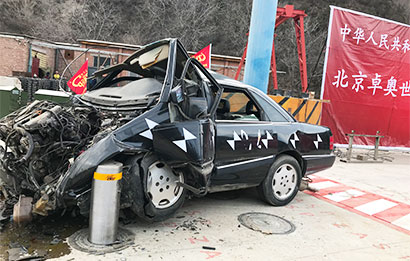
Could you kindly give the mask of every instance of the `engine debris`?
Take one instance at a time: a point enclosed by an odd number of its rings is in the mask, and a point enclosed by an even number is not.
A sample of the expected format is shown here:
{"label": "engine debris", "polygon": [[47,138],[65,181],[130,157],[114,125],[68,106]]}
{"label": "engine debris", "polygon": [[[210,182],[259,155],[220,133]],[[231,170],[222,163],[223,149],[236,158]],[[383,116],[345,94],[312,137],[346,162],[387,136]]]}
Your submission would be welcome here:
{"label": "engine debris", "polygon": [[[0,194],[6,203],[2,205],[1,213],[9,213],[14,204],[14,220],[18,223],[31,220],[31,214],[28,215],[26,209],[29,199],[34,202],[33,213],[42,216],[47,216],[56,206],[55,197],[50,198],[58,181],[73,163],[74,159],[93,144],[106,135],[107,130],[111,131],[125,123],[124,116],[115,112],[102,112],[92,107],[74,103],[64,106],[48,101],[34,101],[34,102],[5,117],[0,120],[0,140],[4,141],[4,145],[0,147]],[[19,197],[24,194],[28,197]]]}
{"label": "engine debris", "polygon": [[20,225],[24,223],[29,222],[32,220],[32,214],[31,216],[32,210],[32,204],[33,198],[29,197],[25,197],[24,195],[21,195],[18,202],[14,205],[13,218],[13,219],[16,223]]}

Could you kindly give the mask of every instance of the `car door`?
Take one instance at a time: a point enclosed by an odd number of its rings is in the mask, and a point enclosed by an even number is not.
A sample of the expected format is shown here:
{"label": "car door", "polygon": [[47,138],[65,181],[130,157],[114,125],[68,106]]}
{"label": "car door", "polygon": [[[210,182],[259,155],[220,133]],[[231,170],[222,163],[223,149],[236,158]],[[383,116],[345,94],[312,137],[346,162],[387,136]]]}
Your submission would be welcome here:
{"label": "car door", "polygon": [[264,177],[273,160],[278,148],[278,143],[277,134],[273,125],[262,108],[258,103],[246,89],[237,89],[224,86],[224,91],[217,111],[216,130],[216,152],[215,161],[216,169],[212,179],[212,186],[232,184],[247,186],[259,183]]}
{"label": "car door", "polygon": [[199,183],[203,186],[208,185],[209,176],[214,167],[215,147],[215,124],[213,118],[222,93],[222,89],[219,85],[212,77],[200,64],[196,59],[188,59],[180,76],[170,94],[170,100],[168,105],[170,118],[170,122],[158,125],[153,128],[153,144],[154,152],[162,158],[165,162],[171,166],[189,166],[194,176],[198,178]]}

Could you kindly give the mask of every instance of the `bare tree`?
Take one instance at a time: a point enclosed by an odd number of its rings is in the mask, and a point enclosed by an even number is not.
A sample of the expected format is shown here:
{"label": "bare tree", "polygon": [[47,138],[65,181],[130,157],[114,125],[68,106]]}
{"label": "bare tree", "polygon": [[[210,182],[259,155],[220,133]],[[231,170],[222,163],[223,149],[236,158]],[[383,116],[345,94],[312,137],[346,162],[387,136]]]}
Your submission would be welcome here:
{"label": "bare tree", "polygon": [[220,7],[219,1],[215,0],[210,1],[194,0],[187,1],[185,0],[159,0],[157,1],[145,1],[138,3],[138,8],[135,9],[135,15],[136,19],[131,22],[129,33],[123,39],[128,42],[133,41],[140,43],[145,43],[162,38],[175,37],[179,38],[188,49],[198,49],[211,42],[211,35],[217,28],[218,24],[213,19],[213,14],[217,12]]}
{"label": "bare tree", "polygon": [[217,29],[213,36],[213,41],[215,44],[215,52],[228,55],[241,56],[244,50],[247,41],[252,7],[252,1],[244,0],[239,0],[235,1],[224,1],[222,6],[219,11],[215,16],[218,23]]}
{"label": "bare tree", "polygon": [[33,0],[35,1],[29,0],[3,0],[0,4],[0,9],[2,10],[1,14],[2,18],[2,22],[6,28],[10,28],[11,30],[16,31],[20,33],[30,33],[32,26],[27,26],[34,24],[36,18],[35,9],[40,5],[39,1]]}
{"label": "bare tree", "polygon": [[119,19],[117,18],[119,11],[114,2],[109,1],[91,0],[82,0],[77,2],[74,8],[69,11],[71,26],[76,35],[72,37],[91,39],[108,40],[112,40],[115,30],[119,24]]}

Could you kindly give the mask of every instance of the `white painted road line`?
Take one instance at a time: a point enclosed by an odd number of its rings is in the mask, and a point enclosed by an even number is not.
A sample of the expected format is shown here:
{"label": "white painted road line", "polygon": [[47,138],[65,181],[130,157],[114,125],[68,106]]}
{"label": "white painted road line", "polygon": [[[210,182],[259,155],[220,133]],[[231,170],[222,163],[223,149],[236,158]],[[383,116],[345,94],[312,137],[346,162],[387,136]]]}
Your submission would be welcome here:
{"label": "white painted road line", "polygon": [[340,202],[351,198],[361,196],[365,194],[364,192],[353,189],[350,189],[346,191],[329,194],[325,196],[324,197],[331,200],[336,202]]}
{"label": "white painted road line", "polygon": [[393,222],[392,223],[392,224],[400,227],[410,231],[410,214],[406,214],[408,215],[402,217],[398,219]]}
{"label": "white painted road line", "polygon": [[372,201],[368,203],[355,207],[356,210],[360,211],[369,215],[373,215],[398,205],[398,204],[384,199],[380,199],[378,200]]}
{"label": "white painted road line", "polygon": [[324,182],[311,183],[311,186],[315,188],[316,189],[323,189],[336,186],[339,186],[339,184],[329,181],[322,181]]}

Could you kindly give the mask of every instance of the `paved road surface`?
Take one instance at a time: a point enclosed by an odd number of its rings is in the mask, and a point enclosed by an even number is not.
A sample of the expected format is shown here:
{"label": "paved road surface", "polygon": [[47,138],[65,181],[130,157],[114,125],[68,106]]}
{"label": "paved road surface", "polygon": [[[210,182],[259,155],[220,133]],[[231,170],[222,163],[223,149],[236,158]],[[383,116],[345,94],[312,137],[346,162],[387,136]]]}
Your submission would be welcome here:
{"label": "paved road surface", "polygon": [[[406,208],[410,202],[410,154],[396,153],[394,162],[381,164],[371,163],[345,163],[337,162],[333,168],[315,175],[315,182],[333,182],[339,186],[323,185],[322,191],[314,195],[306,193],[299,193],[293,202],[285,207],[271,207],[261,201],[254,189],[242,190],[236,193],[230,193],[231,199],[222,199],[226,194],[216,197],[208,197],[186,201],[183,207],[174,218],[161,223],[149,224],[138,222],[124,227],[135,233],[135,244],[121,251],[100,256],[91,255],[73,249],[71,254],[58,258],[62,260],[137,260],[287,260],[410,260],[410,231],[404,228],[410,227],[410,218],[403,218],[400,228],[375,216],[388,212],[390,208],[397,208],[401,216],[405,216]],[[296,226],[295,232],[283,235],[268,235],[248,229],[238,222],[237,216],[247,212],[261,212],[273,214],[285,218]],[[349,202],[363,196],[367,197],[368,203],[379,199],[379,203],[359,208],[357,204],[349,207]],[[337,186],[351,193],[338,194]],[[397,219],[389,214],[383,214],[386,220]],[[216,249],[203,249],[204,246]],[[382,200],[394,203],[387,203]]]}

